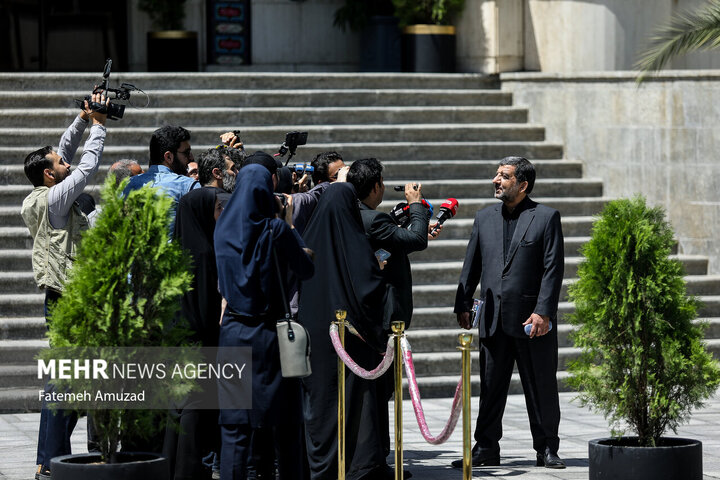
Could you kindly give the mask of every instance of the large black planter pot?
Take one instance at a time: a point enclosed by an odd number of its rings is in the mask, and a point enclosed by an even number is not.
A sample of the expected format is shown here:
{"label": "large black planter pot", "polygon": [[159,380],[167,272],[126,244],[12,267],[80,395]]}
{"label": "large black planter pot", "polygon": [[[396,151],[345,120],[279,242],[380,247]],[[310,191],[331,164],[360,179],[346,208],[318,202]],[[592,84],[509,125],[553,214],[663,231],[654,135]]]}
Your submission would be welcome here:
{"label": "large black planter pot", "polygon": [[451,73],[455,72],[455,52],[456,44],[455,27],[451,26],[431,25],[411,25],[403,28],[402,43],[402,58],[403,72],[424,72]]}
{"label": "large black planter pot", "polygon": [[400,72],[402,67],[401,60],[401,36],[397,18],[393,16],[371,16],[367,25],[363,30],[361,34],[360,71],[369,72]]}
{"label": "large black planter pot", "polygon": [[623,437],[619,439],[609,438],[597,439],[589,442],[589,480],[596,480],[703,480],[702,457],[702,443],[691,439],[662,437],[657,447],[637,447],[637,437]]}
{"label": "large black planter pot", "polygon": [[50,469],[53,480],[165,480],[169,480],[169,468],[166,457],[151,453],[118,453],[119,463],[107,464],[100,464],[100,454],[81,454],[56,457],[52,459]]}
{"label": "large black planter pot", "polygon": [[198,53],[198,43],[197,32],[172,30],[172,31],[147,32],[147,58],[148,72],[190,72],[199,70]]}

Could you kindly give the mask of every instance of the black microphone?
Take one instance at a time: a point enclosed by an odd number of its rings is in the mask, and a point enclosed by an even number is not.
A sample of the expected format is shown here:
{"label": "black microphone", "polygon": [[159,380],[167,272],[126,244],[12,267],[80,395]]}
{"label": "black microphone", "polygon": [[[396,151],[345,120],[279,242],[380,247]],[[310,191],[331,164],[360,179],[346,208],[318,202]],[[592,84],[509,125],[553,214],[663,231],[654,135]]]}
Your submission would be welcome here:
{"label": "black microphone", "polygon": [[454,198],[448,198],[446,202],[441,205],[440,210],[436,218],[437,222],[436,226],[431,230],[430,234],[434,235],[440,225],[442,225],[446,220],[455,216],[457,212],[458,206],[458,201]]}

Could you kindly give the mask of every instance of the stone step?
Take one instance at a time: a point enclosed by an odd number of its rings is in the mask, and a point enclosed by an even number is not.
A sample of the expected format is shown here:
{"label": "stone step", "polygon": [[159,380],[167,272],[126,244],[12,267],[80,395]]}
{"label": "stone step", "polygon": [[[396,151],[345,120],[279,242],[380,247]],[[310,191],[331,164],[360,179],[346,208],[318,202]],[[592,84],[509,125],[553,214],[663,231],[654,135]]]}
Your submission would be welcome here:
{"label": "stone step", "polygon": [[[445,375],[422,377],[417,377],[417,383],[422,398],[446,398],[454,396],[457,385],[460,380],[459,370],[450,375]],[[471,368],[471,390],[474,402],[477,401],[476,397],[480,396],[480,380],[477,368]],[[511,394],[522,394],[523,392],[519,374],[513,372],[508,393]],[[567,383],[568,373],[563,371],[557,371],[558,389],[561,392],[573,391]],[[404,380],[404,398],[409,400],[409,394],[407,393],[406,380]],[[33,393],[37,396],[37,391]]]}
{"label": "stone step", "polygon": [[[405,142],[359,143],[336,142],[331,144],[313,143],[298,148],[298,155],[292,159],[296,162],[310,162],[318,153],[334,150],[341,154],[346,161],[351,162],[360,158],[374,157],[382,160],[434,160],[438,158],[449,160],[485,159],[496,160],[513,155],[523,156],[532,160],[555,159],[563,158],[563,147],[559,144],[544,142]],[[136,158],[143,166],[147,165],[148,146],[149,138],[140,146],[122,146],[106,145],[101,163],[107,166],[122,158]],[[35,146],[25,147],[14,147],[0,146],[0,165],[19,165],[30,151],[39,147]],[[275,143],[267,144],[248,143],[245,148],[250,152],[261,150],[269,152],[276,152],[285,135]],[[193,144],[193,151],[202,152],[217,145],[214,141],[213,144]],[[83,149],[79,147],[74,164],[78,162]],[[52,139],[46,139],[42,144],[52,143]]]}
{"label": "stone step", "polygon": [[[454,305],[457,288],[457,284],[460,273],[462,262],[446,262],[450,265],[444,270],[441,263],[433,264],[412,264],[413,282],[413,302],[416,308],[450,306]],[[720,293],[720,276],[691,275],[685,278],[687,287],[688,295],[703,295]],[[567,287],[576,279],[572,277],[566,277],[563,281],[560,298],[561,302],[567,301]]]}
{"label": "stone step", "polygon": [[[411,266],[413,277],[413,286],[425,286],[443,284],[457,284],[462,268],[464,254],[459,260],[457,256],[449,261],[427,262],[413,262]],[[697,287],[705,290],[701,291],[690,290],[691,295],[714,293],[720,293],[720,276],[713,276],[705,275],[707,272],[708,256],[674,255],[670,257],[681,262],[687,275],[686,280],[689,289]],[[564,278],[568,283],[577,276],[578,265],[584,258],[580,257],[566,256],[564,266]],[[392,256],[388,261],[392,262]]]}
{"label": "stone step", "polygon": [[[0,294],[0,318],[5,317],[44,317],[44,293],[26,294]],[[4,363],[0,360],[0,364]]]}
{"label": "stone step", "polygon": [[[132,105],[151,108],[184,108],[191,104],[206,107],[226,107],[230,105],[238,109],[235,115],[227,115],[223,123],[232,124],[242,115],[240,108],[299,107],[332,107],[395,106],[512,106],[512,94],[498,90],[478,89],[426,89],[422,90],[404,89],[343,89],[322,89],[270,90],[227,89],[209,90],[146,90],[148,97],[139,94],[131,96]],[[0,91],[0,105],[7,109],[14,108],[21,110],[28,108],[60,108],[71,109],[75,107],[75,99],[82,99],[88,92],[83,90],[49,91]],[[131,115],[134,109],[128,106],[124,115]]]}
{"label": "stone step", "polygon": [[[277,89],[295,90],[300,89],[384,89],[391,88],[414,89],[499,89],[499,77],[472,73],[460,74],[416,73],[356,73],[328,72],[316,73],[254,72],[250,73],[232,72],[207,72],[199,73],[191,72],[173,73],[119,72],[113,71],[110,78],[112,87],[116,88],[122,83],[129,83],[145,91],[168,89],[186,89],[190,90],[239,88],[256,90]],[[75,91],[85,88],[89,89],[100,81],[102,71],[98,69],[98,73],[67,73],[53,72],[50,87],[54,90],[70,90]],[[0,90],[11,90],[30,91],[48,84],[48,75],[44,73],[0,73]]]}
{"label": "stone step", "polygon": [[[389,184],[394,178],[408,178],[410,174],[416,175],[416,178],[434,180],[475,178],[480,182],[485,181],[489,186],[497,168],[497,160],[476,160],[456,161],[440,160],[418,161],[405,161],[391,160],[383,162],[384,167],[383,174]],[[539,178],[549,179],[556,178],[582,178],[582,162],[567,160],[551,160],[533,160]],[[0,185],[25,185],[29,184],[21,163],[0,166]],[[104,179],[109,170],[109,165],[104,156],[97,175],[91,182],[97,183]],[[469,201],[484,201],[488,204],[497,202],[491,198],[481,200],[475,198]],[[576,198],[580,203],[588,200],[585,198]],[[145,169],[148,164],[144,159],[141,163]],[[295,164],[294,158],[289,164]],[[589,213],[597,213],[597,209]],[[200,153],[195,153],[198,158]],[[78,162],[80,157],[75,157]]]}
{"label": "stone step", "polygon": [[[9,206],[2,205],[0,201],[0,225],[11,228],[16,227],[23,227],[27,230],[20,213],[21,209],[21,204],[22,202]],[[0,191],[6,187],[0,187]]]}
{"label": "stone step", "polygon": [[28,249],[32,248],[32,240],[29,231],[26,227],[0,227],[0,250],[5,249]]}
{"label": "stone step", "polygon": [[[563,196],[569,199],[573,197],[585,195],[601,197],[603,185],[601,180],[579,178],[577,179],[559,179],[537,180],[533,192],[540,196],[554,197]],[[464,198],[472,198],[480,192],[476,181],[470,180],[430,180],[423,182],[423,194],[428,198],[444,199],[450,197],[457,198],[459,202],[464,202]],[[0,188],[0,204],[9,205],[21,205],[23,200],[33,188],[29,185],[8,185]],[[390,188],[386,188],[384,197],[386,202],[391,205],[405,200],[403,192],[396,192]],[[388,185],[401,185],[407,183],[408,179],[400,179],[393,181],[389,179]],[[96,184],[85,189],[87,193],[96,194],[99,188],[97,182]],[[490,183],[481,186],[487,192],[492,193],[492,185]],[[99,182],[103,177],[97,175],[94,181]]]}
{"label": "stone step", "polygon": [[[464,259],[468,243],[468,239],[444,240],[444,232],[439,238],[428,243],[428,248],[422,251],[412,253],[410,257],[413,263],[418,262],[431,262],[448,261]],[[584,236],[573,236],[575,237],[564,236],[564,250],[565,256],[569,257],[580,256],[581,247],[590,240],[590,237]],[[678,246],[676,243],[671,250],[671,254],[677,255]]]}
{"label": "stone step", "polygon": [[[408,330],[406,335],[414,353],[428,353],[455,352],[459,346],[458,337],[459,334],[469,332],[459,328],[450,328],[453,326],[448,324],[447,328],[437,329],[415,329],[414,325]],[[569,347],[573,344],[569,338],[570,332],[574,330],[573,326],[566,324],[558,326],[558,342],[560,347]],[[477,329],[469,331],[474,334],[473,348],[478,349]]]}
{"label": "stone step", "polygon": [[[410,160],[401,161],[393,160],[382,161],[383,168],[383,175],[388,184],[392,178],[409,178],[413,176],[417,179],[428,179],[432,180],[447,179],[476,179],[479,185],[484,182],[490,185],[499,165],[497,160],[469,160],[461,161],[439,160],[416,161]],[[582,162],[570,160],[532,160],[537,173],[537,178],[549,179],[554,178],[582,178]],[[0,182],[2,173],[0,169]]]}
{"label": "stone step", "polygon": [[[467,251],[468,240],[459,239],[457,240],[443,240],[444,232],[441,237],[428,243],[428,248],[422,251],[409,254],[412,264],[423,262],[439,262],[452,260],[459,261],[463,260]],[[590,237],[564,237],[565,256],[578,256],[580,247],[586,243]]]}
{"label": "stone step", "polygon": [[[313,125],[433,123],[459,124],[468,123],[526,123],[528,119],[527,108],[506,106],[426,106],[422,107],[408,106],[401,107],[385,106],[359,107],[267,107],[263,108],[251,107],[245,108],[221,106],[213,108],[199,107],[153,108],[128,110],[118,127],[156,127],[163,124],[182,125],[232,125],[232,130],[261,125]],[[42,128],[56,128],[70,123],[77,114],[77,108],[22,109],[23,122]],[[18,123],[19,109],[0,109],[0,127],[16,127]]]}
{"label": "stone step", "polygon": [[35,282],[34,275],[31,270],[31,265],[27,270],[9,271],[4,271],[0,272],[0,294],[21,293],[39,293]]}
{"label": "stone step", "polygon": [[[720,295],[700,295],[696,297],[700,301],[700,306],[697,311],[698,316],[702,318],[709,317],[720,317]],[[561,322],[566,315],[574,312],[574,305],[570,302],[563,302],[561,301],[558,306],[558,313]]]}
{"label": "stone step", "polygon": [[[563,233],[565,237],[589,236],[591,232],[592,224],[594,217],[584,216],[571,216],[561,218]],[[441,238],[444,240],[468,240],[471,234],[473,223],[473,219],[467,218],[451,219],[445,223]]]}
{"label": "stone step", "polygon": [[45,337],[47,331],[45,317],[0,317],[0,340],[42,339]]}
{"label": "stone step", "polygon": [[[440,328],[418,329],[413,323],[411,328],[407,331],[407,337],[414,352],[422,353],[437,352],[449,352],[456,351],[459,344],[458,339],[458,335],[468,331],[458,328],[453,316],[453,323]],[[720,339],[720,318],[700,318],[695,320],[696,323],[704,323],[708,325],[705,331],[705,336],[706,340]],[[559,347],[571,347],[574,345],[570,335],[577,327],[564,323],[557,326],[558,342]],[[475,347],[477,347],[477,332],[474,328],[471,332],[475,338]]]}
{"label": "stone step", "polygon": [[[44,385],[44,381],[37,378],[38,365],[0,365],[0,390],[7,388],[31,388],[42,389]],[[37,390],[35,393],[37,399]]]}
{"label": "stone step", "polygon": [[15,413],[38,412],[40,411],[38,399],[38,393],[40,389],[36,388],[2,388],[0,391],[0,413]]}
{"label": "stone step", "polygon": [[[582,178],[554,178],[550,179],[537,179],[532,194],[541,197],[555,197],[602,196],[603,185],[601,180]],[[429,198],[443,198],[454,197],[460,201],[467,198],[475,198],[479,195],[486,196],[492,195],[494,191],[491,182],[478,183],[478,180],[427,180],[422,182],[424,195]],[[404,193],[395,191],[387,187],[387,185],[403,185],[412,180],[405,178],[396,180],[388,178],[384,197],[388,203],[405,201]]]}
{"label": "stone step", "polygon": [[[452,351],[448,352],[439,352],[419,353],[413,352],[413,360],[415,368],[415,373],[418,378],[423,377],[453,375],[459,374],[461,370],[461,352],[457,351]],[[578,358],[580,354],[580,349],[573,347],[559,347],[558,352],[558,371],[565,371],[568,363]],[[706,345],[708,349],[716,358],[720,358],[720,339],[706,340]],[[473,354],[471,371],[479,372],[479,362],[477,354]],[[477,347],[477,339],[474,339],[474,346]]]}
{"label": "stone step", "polygon": [[[458,374],[461,372],[461,352],[457,351],[449,351],[447,352],[431,352],[425,353],[413,352],[413,359],[417,378],[423,377],[440,376]],[[572,347],[560,347],[558,350],[558,371],[565,370],[569,362],[577,359],[580,353],[579,349]],[[471,372],[479,372],[479,362],[477,353],[473,353],[472,358]],[[474,350],[477,350],[478,342],[474,338],[473,345]]]}
{"label": "stone step", "polygon": [[[432,307],[422,307],[416,304],[413,312],[412,329],[443,328],[456,325],[456,316],[453,312],[454,295],[448,294],[449,303],[444,306]],[[702,304],[697,313],[700,318],[716,318],[720,317],[720,295],[701,295],[697,297]],[[567,323],[566,316],[574,311],[574,306],[571,302],[565,301],[561,301],[558,306],[559,324],[562,325]],[[713,323],[711,332],[718,332],[719,327]],[[720,335],[712,335],[716,338],[720,338]]]}
{"label": "stone step", "polygon": [[[399,140],[413,142],[442,141],[446,142],[493,141],[543,141],[545,137],[544,127],[538,125],[524,124],[439,124],[343,125],[308,125],[304,124],[297,125],[248,126],[242,129],[243,141],[250,143],[280,143],[284,140],[286,132],[296,130],[309,132],[308,138],[314,143],[356,142],[390,142]],[[51,128],[0,128],[0,145],[9,146],[41,145],[51,139],[59,139],[65,129]],[[110,125],[107,132],[106,145],[143,145],[148,143],[156,127],[129,127]],[[191,130],[193,143],[204,144],[220,143],[218,134],[231,129],[218,127],[196,127]]]}
{"label": "stone step", "polygon": [[47,340],[35,339],[27,339],[25,340],[0,340],[0,365],[8,365],[12,364],[19,365],[30,365],[34,363],[36,356],[40,350],[49,346]]}

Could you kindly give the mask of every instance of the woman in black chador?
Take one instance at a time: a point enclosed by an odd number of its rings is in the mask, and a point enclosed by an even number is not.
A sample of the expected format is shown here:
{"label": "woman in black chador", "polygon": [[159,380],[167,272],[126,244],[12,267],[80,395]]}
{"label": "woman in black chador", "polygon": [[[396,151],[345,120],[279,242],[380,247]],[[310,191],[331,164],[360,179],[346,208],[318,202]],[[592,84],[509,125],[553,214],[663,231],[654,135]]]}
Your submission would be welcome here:
{"label": "woman in black chador", "polygon": [[[312,480],[337,479],[337,357],[329,337],[329,328],[337,309],[347,310],[347,319],[362,338],[350,333],[346,334],[346,350],[359,365],[367,369],[375,368],[382,359],[388,336],[387,328],[392,306],[386,303],[388,293],[380,273],[380,268],[364,232],[354,187],[348,183],[333,183],[324,193],[304,234],[305,243],[315,252],[316,273],[313,278],[302,283],[299,312],[299,321],[309,330],[312,340],[312,375],[303,379],[304,390],[303,403],[309,464]],[[346,470],[348,480],[392,478],[392,472],[386,462],[387,452],[383,444],[383,415],[378,402],[376,382],[362,379],[347,371],[346,380]]]}
{"label": "woman in black chador", "polygon": [[[299,379],[285,379],[281,376],[276,323],[285,313],[279,286],[279,279],[273,261],[273,250],[277,257],[282,279],[287,278],[288,269],[301,279],[308,279],[313,273],[313,265],[309,255],[303,250],[304,242],[291,226],[291,209],[287,209],[286,220],[276,218],[277,202],[273,194],[276,177],[270,169],[275,167],[275,161],[271,159],[261,165],[251,163],[239,171],[236,188],[217,224],[215,232],[215,248],[220,290],[227,303],[220,330],[219,346],[252,347],[252,408],[243,410],[235,409],[221,409],[219,418],[222,440],[221,463],[221,476],[223,480],[245,479],[249,445],[253,430],[264,426],[273,430],[280,477],[289,480],[300,478],[302,471],[301,427],[302,423]],[[221,408],[233,391],[225,390],[222,381],[219,385],[219,399]]]}
{"label": "woman in black chador", "polygon": [[[189,255],[192,267],[193,281],[191,288],[182,298],[181,315],[188,324],[192,335],[190,339],[204,347],[217,346],[218,340],[221,298],[217,288],[218,281],[213,240],[213,235],[217,218],[222,211],[214,188],[194,189],[181,198],[178,205],[174,233],[175,239]],[[201,478],[205,471],[202,460],[205,455],[219,449],[219,428],[217,424],[217,410],[200,409],[202,396],[193,392],[170,412],[180,427],[168,425],[162,452],[169,459],[172,476],[175,480]]]}

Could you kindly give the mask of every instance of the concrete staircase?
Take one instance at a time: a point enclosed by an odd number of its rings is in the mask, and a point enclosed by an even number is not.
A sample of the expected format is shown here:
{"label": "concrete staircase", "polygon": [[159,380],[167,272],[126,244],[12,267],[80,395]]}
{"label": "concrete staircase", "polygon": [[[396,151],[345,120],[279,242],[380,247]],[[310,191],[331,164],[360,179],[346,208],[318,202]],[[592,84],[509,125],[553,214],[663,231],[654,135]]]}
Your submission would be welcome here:
{"label": "concrete staircase", "polygon": [[[195,155],[216,144],[219,133],[238,128],[249,150],[275,151],[288,130],[309,130],[309,144],[298,149],[297,161],[309,161],[318,151],[337,150],[347,161],[373,156],[384,161],[386,185],[402,184],[410,180],[421,180],[425,196],[437,205],[450,196],[460,199],[458,217],[448,221],[440,239],[431,242],[427,250],[413,255],[415,315],[409,335],[423,397],[451,396],[460,374],[460,357],[456,349],[458,332],[451,306],[475,211],[495,203],[490,182],[499,159],[508,155],[524,155],[535,164],[539,175],[532,198],[560,210],[565,238],[565,287],[574,280],[579,262],[579,248],[589,238],[592,218],[605,204],[602,182],[583,177],[581,162],[564,158],[562,145],[546,142],[544,126],[528,124],[528,110],[514,106],[511,93],[500,90],[496,79],[472,75],[320,74],[113,74],[113,85],[126,81],[147,91],[150,105],[143,110],[127,107],[124,120],[109,123],[106,147],[96,184],[102,181],[109,165],[119,158],[134,157],[146,166],[149,134],[161,124],[180,124],[191,130]],[[46,345],[42,294],[34,285],[30,264],[30,237],[20,218],[20,203],[31,189],[21,168],[24,156],[37,147],[56,143],[76,112],[72,103],[99,79],[91,74],[75,74],[39,75],[0,74],[0,317],[0,409],[16,408],[37,395],[38,380],[33,380],[35,354]],[[709,320],[708,341],[715,354],[720,353],[720,277],[707,275],[707,258],[674,252],[686,269],[689,292],[705,302],[700,315]],[[566,389],[564,366],[578,354],[568,337],[571,327],[561,318],[557,327],[560,338],[561,389]],[[403,198],[388,187],[382,208],[388,210]],[[560,307],[563,316],[572,310],[564,287]],[[132,98],[141,107],[147,101],[140,93]],[[510,386],[513,392],[522,391],[517,377]],[[476,394],[479,381],[475,375]]]}

